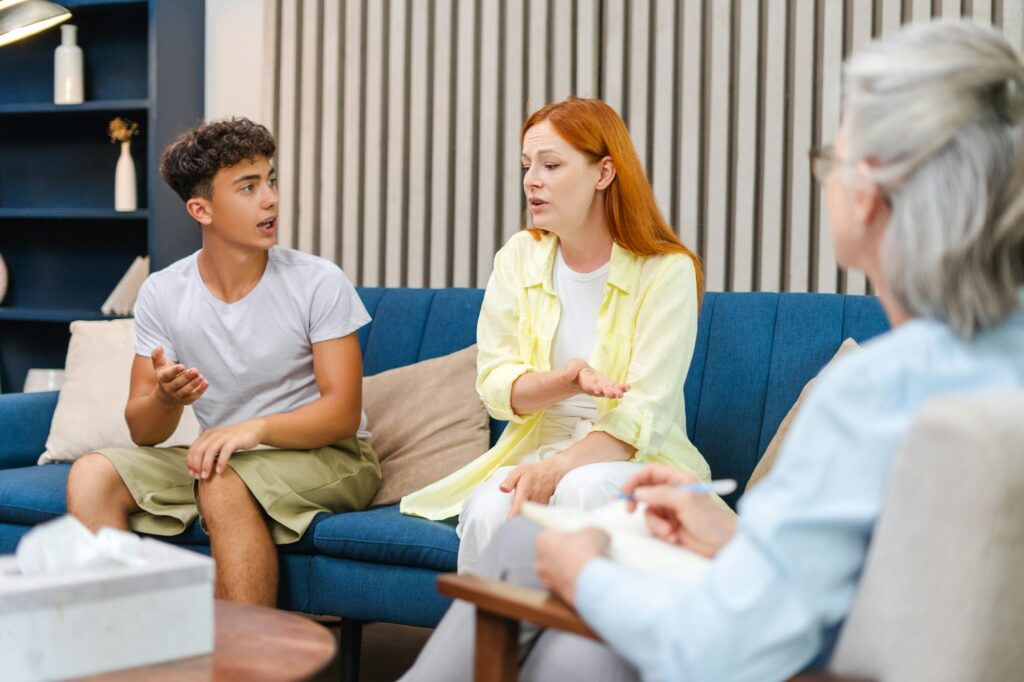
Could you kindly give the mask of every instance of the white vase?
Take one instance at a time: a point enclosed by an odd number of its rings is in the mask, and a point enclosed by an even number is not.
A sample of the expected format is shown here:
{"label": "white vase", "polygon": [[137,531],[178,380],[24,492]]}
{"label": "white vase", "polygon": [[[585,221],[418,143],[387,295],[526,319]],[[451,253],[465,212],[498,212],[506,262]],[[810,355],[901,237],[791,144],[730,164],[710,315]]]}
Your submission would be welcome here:
{"label": "white vase", "polygon": [[76,42],[77,26],[65,24],[61,26],[62,38],[62,44],[56,48],[54,59],[54,103],[59,104],[77,104],[83,102],[83,52]]}
{"label": "white vase", "polygon": [[135,166],[130,151],[130,141],[123,141],[121,145],[121,153],[116,165],[115,178],[115,211],[135,211],[137,206]]}

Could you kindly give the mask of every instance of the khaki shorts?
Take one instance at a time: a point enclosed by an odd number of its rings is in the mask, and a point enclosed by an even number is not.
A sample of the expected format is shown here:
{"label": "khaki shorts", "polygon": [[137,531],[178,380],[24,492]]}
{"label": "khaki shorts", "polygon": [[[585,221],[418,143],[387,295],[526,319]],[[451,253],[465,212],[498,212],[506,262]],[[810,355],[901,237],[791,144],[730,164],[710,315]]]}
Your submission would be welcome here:
{"label": "khaki shorts", "polygon": [[[288,544],[299,541],[317,513],[336,513],[363,510],[374,496],[381,480],[381,470],[376,454],[365,441],[352,437],[330,446],[309,450],[264,449],[236,452],[227,463],[240,477],[266,513],[274,544]],[[198,482],[187,472],[187,447],[104,448],[97,451],[113,464],[142,511],[129,517],[132,530],[146,534],[169,536],[184,532],[201,513],[198,503]]]}

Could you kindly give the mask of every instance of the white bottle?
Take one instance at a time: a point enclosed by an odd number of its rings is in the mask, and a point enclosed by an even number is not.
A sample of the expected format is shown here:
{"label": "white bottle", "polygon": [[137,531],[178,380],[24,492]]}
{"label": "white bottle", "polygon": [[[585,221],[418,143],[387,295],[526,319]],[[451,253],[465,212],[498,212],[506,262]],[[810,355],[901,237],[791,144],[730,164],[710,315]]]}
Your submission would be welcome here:
{"label": "white bottle", "polygon": [[115,174],[115,211],[135,211],[137,206],[135,166],[130,151],[130,141],[123,141],[121,145],[121,153],[116,165]]}
{"label": "white bottle", "polygon": [[76,43],[77,26],[68,24],[61,25],[62,44],[55,49],[54,91],[54,103],[59,104],[77,104],[83,102],[83,51]]}

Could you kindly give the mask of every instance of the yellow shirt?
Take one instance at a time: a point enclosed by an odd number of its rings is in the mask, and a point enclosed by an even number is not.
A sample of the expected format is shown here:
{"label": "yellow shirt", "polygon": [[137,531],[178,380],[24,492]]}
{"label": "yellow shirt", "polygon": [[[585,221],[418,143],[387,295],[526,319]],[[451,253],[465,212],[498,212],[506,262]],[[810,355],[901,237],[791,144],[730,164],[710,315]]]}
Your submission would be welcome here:
{"label": "yellow shirt", "polygon": [[[591,430],[603,431],[636,448],[635,461],[687,468],[704,480],[710,480],[709,466],[686,436],[683,387],[695,344],[698,309],[695,269],[690,258],[682,254],[642,257],[613,245],[608,278],[597,322],[597,338],[590,364],[616,382],[632,385],[622,399],[596,399],[598,417]],[[558,242],[550,233],[538,240],[525,230],[515,235],[496,255],[477,327],[478,361],[477,391],[491,416],[510,422],[493,448],[454,473],[401,499],[401,512],[437,520],[458,516],[468,494],[500,467],[516,463],[525,454],[539,448],[539,425],[544,411],[516,416],[510,405],[512,383],[525,372],[550,370],[551,350],[561,311],[551,278]]]}

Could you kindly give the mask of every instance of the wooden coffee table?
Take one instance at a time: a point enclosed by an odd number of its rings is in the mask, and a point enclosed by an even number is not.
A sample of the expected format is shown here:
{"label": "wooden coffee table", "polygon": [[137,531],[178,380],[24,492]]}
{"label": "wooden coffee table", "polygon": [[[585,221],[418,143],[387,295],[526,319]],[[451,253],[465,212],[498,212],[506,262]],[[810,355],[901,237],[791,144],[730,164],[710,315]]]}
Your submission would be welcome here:
{"label": "wooden coffee table", "polygon": [[274,609],[215,600],[215,646],[212,654],[142,667],[126,669],[78,679],[82,682],[133,682],[144,679],[148,682],[231,681],[259,682],[263,681],[306,680],[322,671],[334,658],[337,646],[334,637],[327,628],[301,615]]}

